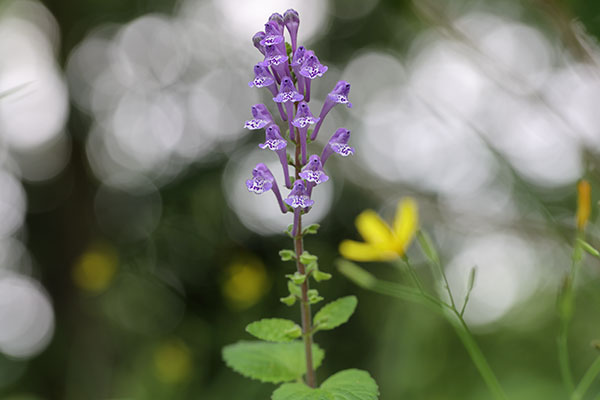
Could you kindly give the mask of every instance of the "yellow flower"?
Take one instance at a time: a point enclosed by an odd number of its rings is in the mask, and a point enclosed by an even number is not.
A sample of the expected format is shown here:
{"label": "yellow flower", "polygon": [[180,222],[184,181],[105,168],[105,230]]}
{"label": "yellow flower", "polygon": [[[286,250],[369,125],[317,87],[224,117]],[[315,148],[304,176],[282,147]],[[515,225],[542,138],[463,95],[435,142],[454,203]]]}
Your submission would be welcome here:
{"label": "yellow flower", "polygon": [[591,188],[589,182],[586,180],[581,180],[577,186],[578,199],[577,200],[577,212],[576,216],[577,222],[577,226],[578,230],[583,231],[589,219],[591,210]]}
{"label": "yellow flower", "polygon": [[344,240],[340,245],[339,250],[343,257],[356,261],[388,261],[404,255],[406,249],[412,240],[418,227],[418,214],[417,205],[413,198],[404,198],[398,204],[392,228],[385,222],[372,210],[366,210],[357,217],[355,222],[357,229],[366,242],[358,242],[350,240]]}

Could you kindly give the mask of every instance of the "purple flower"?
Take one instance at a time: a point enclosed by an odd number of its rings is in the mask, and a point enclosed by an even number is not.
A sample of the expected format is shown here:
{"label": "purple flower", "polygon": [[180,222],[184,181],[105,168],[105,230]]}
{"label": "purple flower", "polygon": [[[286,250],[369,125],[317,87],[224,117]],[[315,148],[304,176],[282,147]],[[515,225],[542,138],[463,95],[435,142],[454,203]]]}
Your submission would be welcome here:
{"label": "purple flower", "polygon": [[248,190],[257,194],[261,194],[271,189],[275,180],[274,176],[272,174],[265,164],[260,163],[255,166],[252,172],[252,179],[247,180],[246,183]]}
{"label": "purple flower", "polygon": [[270,23],[272,21],[278,24],[279,32],[282,36],[283,35],[284,23],[284,18],[281,14],[277,13],[273,13],[269,18]]}
{"label": "purple flower", "polygon": [[279,47],[272,45],[265,45],[265,58],[262,64],[265,67],[273,66],[277,66],[286,62],[288,58],[286,54],[281,52]]}
{"label": "purple flower", "polygon": [[257,194],[261,194],[267,191],[272,190],[277,200],[281,210],[284,214],[288,211],[284,203],[275,179],[273,175],[266,165],[262,163],[258,163],[252,172],[252,178],[246,181],[246,185],[248,190]]}
{"label": "purple flower", "polygon": [[348,97],[351,85],[347,82],[342,80],[337,83],[333,90],[329,93],[326,101],[330,101],[334,103],[346,104],[348,108],[352,108],[352,103],[349,102]]}
{"label": "purple flower", "polygon": [[272,45],[276,45],[283,42],[284,40],[282,27],[275,21],[271,20],[265,24],[265,37],[259,43],[264,46]]}
{"label": "purple flower", "polygon": [[[308,56],[299,70],[299,73],[303,76],[312,80],[318,77],[322,77],[324,73],[328,70],[328,67],[321,64],[318,59],[314,53]],[[347,103],[347,97],[346,100]]]}
{"label": "purple flower", "polygon": [[306,52],[306,50],[304,46],[299,46],[294,52],[292,58],[292,64],[291,62],[292,67],[298,67],[298,68],[304,63]]}
{"label": "purple flower", "polygon": [[271,114],[267,108],[264,104],[255,104],[252,108],[252,114],[254,118],[245,122],[244,128],[247,128],[251,130],[255,130],[263,128],[274,122]]}
{"label": "purple flower", "polygon": [[260,43],[265,37],[266,33],[262,31],[258,31],[252,38],[253,44],[264,56],[265,52],[264,46]]}
{"label": "purple flower", "polygon": [[292,122],[293,125],[298,128],[305,128],[310,124],[314,124],[319,121],[319,117],[314,117],[309,108],[308,104],[304,100],[298,104],[297,112]]}
{"label": "purple flower", "polygon": [[308,163],[299,174],[301,178],[316,185],[323,183],[329,180],[329,178],[324,171],[321,161],[318,155],[311,155],[309,159]]}
{"label": "purple flower", "polygon": [[301,148],[302,164],[306,164],[307,161],[306,156],[306,152],[307,132],[309,124],[314,124],[319,121],[319,118],[315,118],[312,114],[307,103],[303,101],[298,104],[296,115],[294,119],[290,124],[298,128],[299,132]]}
{"label": "purple flower", "polygon": [[274,124],[270,124],[265,131],[266,135],[265,142],[258,145],[262,149],[269,149],[275,151],[281,150],[286,148],[287,142],[281,135],[279,127]]}
{"label": "purple flower", "polygon": [[[279,92],[277,96],[272,99],[277,103],[296,102],[303,100],[304,96],[297,91],[292,81],[289,77],[284,77],[282,80]],[[290,117],[291,119],[291,114],[287,113]]]}
{"label": "purple flower", "polygon": [[294,182],[293,187],[288,197],[283,201],[290,206],[295,209],[311,207],[315,202],[308,196],[304,181],[299,179]]}
{"label": "purple flower", "polygon": [[288,164],[287,159],[287,151],[286,153],[287,142],[281,135],[279,127],[275,124],[270,124],[272,125],[268,125],[265,131],[266,137],[265,142],[258,145],[262,149],[269,149],[277,153],[281,163],[283,171],[286,184],[287,188],[291,186],[291,181],[290,181]]}
{"label": "purple flower", "polygon": [[332,91],[328,95],[319,115],[320,119],[316,125],[314,130],[311,136],[312,141],[316,140],[317,135],[323,122],[325,117],[332,108],[337,104],[346,104],[350,108],[352,107],[352,103],[349,102],[348,97],[350,89],[350,84],[347,82],[342,80],[337,83]]}
{"label": "purple flower", "polygon": [[289,33],[291,38],[292,46],[292,51],[296,51],[297,35],[299,24],[299,16],[297,12],[292,9],[288,9],[284,14],[283,18],[283,22]]}
{"label": "purple flower", "polygon": [[345,157],[349,155],[354,154],[354,148],[349,146],[348,142],[350,138],[350,131],[344,128],[339,128],[332,136],[329,140],[328,144],[324,147],[321,157],[321,161],[323,165],[324,165],[329,156],[335,152],[340,155]]}
{"label": "purple flower", "polygon": [[255,78],[247,84],[251,87],[255,86],[260,88],[263,87],[268,87],[273,84],[274,84],[275,80],[267,68],[266,68],[260,64],[256,64],[254,67]]}

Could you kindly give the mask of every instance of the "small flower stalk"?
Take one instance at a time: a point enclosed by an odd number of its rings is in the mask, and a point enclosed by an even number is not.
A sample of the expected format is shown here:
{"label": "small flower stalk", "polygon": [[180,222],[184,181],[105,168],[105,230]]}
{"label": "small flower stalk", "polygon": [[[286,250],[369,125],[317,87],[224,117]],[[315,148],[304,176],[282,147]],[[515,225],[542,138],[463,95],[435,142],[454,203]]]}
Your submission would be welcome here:
{"label": "small flower stalk", "polygon": [[[354,153],[354,148],[349,146],[350,132],[347,128],[337,128],[320,154],[310,154],[309,143],[315,139],[329,111],[337,104],[351,105],[348,99],[351,84],[340,80],[326,99],[318,117],[314,116],[309,106],[312,80],[323,76],[328,69],[312,50],[298,44],[299,14],[291,9],[281,14],[273,13],[264,26],[264,31],[256,32],[251,41],[264,58],[254,66],[253,78],[249,83],[250,87],[267,89],[279,112],[280,122],[276,119],[265,104],[256,104],[251,107],[252,118],[245,122],[244,128],[254,131],[264,130],[265,141],[257,145],[262,149],[274,151],[281,164],[285,187],[279,187],[274,175],[264,163],[257,164],[246,183],[247,190],[259,195],[272,191],[283,214],[290,213],[292,223],[287,231],[294,244],[293,249],[280,250],[281,260],[295,262],[295,271],[287,275],[289,296],[280,299],[285,305],[300,305],[300,326],[290,320],[276,318],[264,319],[248,325],[247,332],[261,340],[257,342],[240,342],[226,347],[223,351],[224,360],[232,368],[243,375],[266,382],[283,383],[273,394],[272,399],[298,399],[319,396],[326,398],[342,398],[346,392],[346,381],[362,389],[362,400],[377,400],[379,395],[377,385],[367,372],[353,369],[339,372],[330,377],[315,393],[317,386],[315,370],[322,362],[324,354],[312,338],[318,331],[334,329],[348,320],[356,308],[357,300],[355,296],[343,297],[323,306],[313,317],[311,307],[324,299],[316,289],[309,287],[312,280],[314,284],[331,278],[331,274],[319,270],[318,258],[304,249],[303,239],[305,235],[317,233],[318,224],[303,227],[302,218],[310,212],[315,203],[311,193],[320,185],[329,183],[330,178],[323,166],[331,154],[336,153],[345,157]],[[290,366],[291,358],[305,361],[300,365]],[[269,369],[261,368],[265,363],[273,367]],[[286,43],[286,32],[292,44]],[[295,353],[302,353],[302,357],[295,357]],[[309,130],[313,125],[312,136]],[[293,174],[288,171],[291,165]]]}

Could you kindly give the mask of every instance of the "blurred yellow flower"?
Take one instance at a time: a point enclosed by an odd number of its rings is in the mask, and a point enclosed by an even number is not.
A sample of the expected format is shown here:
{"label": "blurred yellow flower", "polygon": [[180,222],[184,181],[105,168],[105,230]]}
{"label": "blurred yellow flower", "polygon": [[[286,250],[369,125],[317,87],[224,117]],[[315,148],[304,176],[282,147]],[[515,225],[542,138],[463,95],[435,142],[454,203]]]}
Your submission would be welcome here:
{"label": "blurred yellow flower", "polygon": [[118,263],[118,256],[116,250],[112,246],[107,243],[93,243],[80,257],[74,266],[72,273],[74,282],[79,288],[92,293],[99,293],[105,290],[110,284],[116,272]]}
{"label": "blurred yellow flower", "polygon": [[372,210],[366,210],[357,217],[355,222],[357,229],[366,242],[358,242],[350,240],[344,240],[340,245],[339,250],[342,256],[348,259],[356,261],[387,261],[392,260],[403,255],[414,236],[418,227],[418,211],[416,202],[411,198],[404,198],[398,204],[392,228],[385,222]]}
{"label": "blurred yellow flower", "polygon": [[154,362],[156,375],[163,382],[172,384],[181,382],[187,379],[190,375],[192,367],[192,357],[189,349],[184,342],[178,339],[174,339],[161,343],[154,353]]}
{"label": "blurred yellow flower", "polygon": [[578,196],[577,201],[577,212],[576,216],[577,222],[577,226],[578,230],[583,231],[589,219],[591,211],[591,188],[589,182],[586,180],[581,180],[577,186],[577,192]]}
{"label": "blurred yellow flower", "polygon": [[228,267],[226,271],[226,278],[223,283],[222,292],[230,307],[237,310],[241,310],[246,309],[256,304],[268,291],[270,287],[270,282],[264,265],[260,259],[250,255],[245,255],[235,259]]}

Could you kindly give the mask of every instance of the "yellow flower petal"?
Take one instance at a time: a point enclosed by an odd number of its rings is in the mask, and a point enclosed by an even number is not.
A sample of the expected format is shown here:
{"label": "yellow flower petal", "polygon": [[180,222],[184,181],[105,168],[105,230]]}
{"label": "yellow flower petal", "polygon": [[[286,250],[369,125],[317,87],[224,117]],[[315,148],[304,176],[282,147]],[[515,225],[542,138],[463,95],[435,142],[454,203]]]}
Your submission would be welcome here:
{"label": "yellow flower petal", "polygon": [[389,226],[372,210],[365,210],[357,217],[355,222],[357,229],[366,242],[382,250],[390,250],[394,249],[394,242],[395,244],[394,236]]}
{"label": "yellow flower petal", "polygon": [[368,243],[358,242],[350,240],[343,240],[339,247],[339,251],[342,256],[348,259],[361,262],[374,261],[388,261],[398,257],[398,254],[392,251],[382,249]]}
{"label": "yellow flower petal", "polygon": [[583,231],[589,219],[591,211],[591,188],[589,182],[585,180],[581,180],[577,186],[578,199],[577,197],[577,226],[578,230]]}
{"label": "yellow flower petal", "polygon": [[404,254],[404,252],[412,240],[418,228],[418,208],[416,202],[411,198],[403,198],[398,204],[393,226],[395,238],[396,249],[402,254]]}

